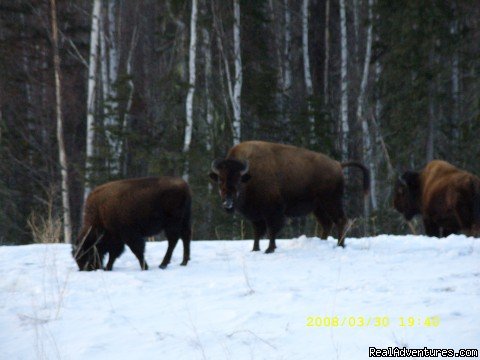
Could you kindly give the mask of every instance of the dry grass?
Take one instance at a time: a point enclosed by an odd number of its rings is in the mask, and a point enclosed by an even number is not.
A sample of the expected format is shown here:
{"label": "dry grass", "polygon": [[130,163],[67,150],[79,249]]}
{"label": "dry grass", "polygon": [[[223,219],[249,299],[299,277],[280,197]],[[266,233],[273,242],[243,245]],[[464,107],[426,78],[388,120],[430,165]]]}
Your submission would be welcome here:
{"label": "dry grass", "polygon": [[30,215],[27,221],[27,224],[32,234],[33,241],[36,243],[59,243],[61,238],[62,230],[62,223],[60,217],[54,217],[53,218],[51,214],[47,214],[47,217],[43,217],[38,215],[34,210]]}
{"label": "dry grass", "polygon": [[27,225],[31,232],[34,243],[58,243],[61,241],[62,231],[62,221],[60,217],[54,214],[53,207],[53,196],[48,196],[48,200],[46,202],[46,207],[44,215],[39,215],[37,211],[32,211],[27,221]]}

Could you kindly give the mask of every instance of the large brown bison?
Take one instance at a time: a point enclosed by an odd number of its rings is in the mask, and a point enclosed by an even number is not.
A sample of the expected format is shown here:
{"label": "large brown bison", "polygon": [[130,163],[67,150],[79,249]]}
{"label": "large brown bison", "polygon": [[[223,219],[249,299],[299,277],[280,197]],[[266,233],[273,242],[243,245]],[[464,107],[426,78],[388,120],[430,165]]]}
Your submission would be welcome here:
{"label": "large brown bison", "polygon": [[424,169],[419,172],[409,171],[402,174],[396,182],[394,198],[394,208],[405,216],[406,221],[410,221],[417,213],[422,215],[425,231],[428,236],[446,236],[450,234],[464,232],[472,235],[480,231],[480,179],[476,176],[457,168],[445,161],[435,160],[428,163]]}
{"label": "large brown bison", "polygon": [[259,141],[248,141],[239,144],[230,149],[226,158],[213,161],[210,176],[213,181],[217,182],[224,209],[229,212],[236,210],[253,223],[254,239],[253,251],[259,251],[259,240],[268,230],[269,245],[265,253],[273,253],[276,247],[275,240],[278,233],[282,228],[286,217],[300,217],[313,212],[322,227],[322,238],[326,239],[335,223],[338,230],[338,246],[344,246],[344,233],[347,220],[344,214],[342,199],[344,191],[344,177],[341,168],[354,165],[363,171],[363,190],[368,193],[369,185],[368,171],[362,164],[351,162],[342,164],[322,154],[293,146]]}
{"label": "large brown bison", "polygon": [[191,211],[191,194],[188,184],[180,178],[168,177],[151,177],[147,178],[129,179],[110,182],[97,187],[91,192],[86,201],[84,211],[83,227],[77,240],[73,247],[72,253],[80,270],[93,270],[103,268],[103,259],[106,253],[110,255],[105,270],[112,270],[114,261],[120,256],[126,243],[139,261],[141,268],[147,270],[148,266],[144,258],[145,237],[153,236],[164,230],[168,241],[168,249],[159,268],[165,268],[169,263],[175,247],[181,236],[183,243],[183,261],[180,265],[187,265],[190,253],[191,227],[190,221]]}

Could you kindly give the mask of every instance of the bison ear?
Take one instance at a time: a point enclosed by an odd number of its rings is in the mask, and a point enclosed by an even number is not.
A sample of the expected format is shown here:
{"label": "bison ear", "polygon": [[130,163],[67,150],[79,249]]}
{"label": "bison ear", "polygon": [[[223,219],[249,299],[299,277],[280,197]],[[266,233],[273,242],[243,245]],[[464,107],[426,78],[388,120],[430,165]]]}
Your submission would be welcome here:
{"label": "bison ear", "polygon": [[212,172],[209,175],[210,179],[214,182],[218,182],[218,175],[216,173]]}
{"label": "bison ear", "polygon": [[251,178],[251,175],[248,173],[245,174],[241,176],[241,181],[244,183],[248,182]]}

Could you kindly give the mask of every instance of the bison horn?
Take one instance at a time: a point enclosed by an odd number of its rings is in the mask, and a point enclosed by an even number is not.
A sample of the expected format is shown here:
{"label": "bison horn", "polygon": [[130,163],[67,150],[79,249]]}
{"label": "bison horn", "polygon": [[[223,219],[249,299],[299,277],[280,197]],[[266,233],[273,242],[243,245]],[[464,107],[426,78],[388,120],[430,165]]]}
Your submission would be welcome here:
{"label": "bison horn", "polygon": [[248,172],[249,168],[249,164],[248,161],[244,160],[245,161],[242,161],[243,168],[240,172],[241,177],[242,176],[244,175]]}
{"label": "bison horn", "polygon": [[399,176],[398,180],[401,185],[406,187],[408,186],[407,183],[403,177],[404,176]]}
{"label": "bison horn", "polygon": [[212,161],[211,165],[211,169],[215,174],[219,175],[219,173],[218,166],[221,161],[221,159],[217,159],[213,161]]}

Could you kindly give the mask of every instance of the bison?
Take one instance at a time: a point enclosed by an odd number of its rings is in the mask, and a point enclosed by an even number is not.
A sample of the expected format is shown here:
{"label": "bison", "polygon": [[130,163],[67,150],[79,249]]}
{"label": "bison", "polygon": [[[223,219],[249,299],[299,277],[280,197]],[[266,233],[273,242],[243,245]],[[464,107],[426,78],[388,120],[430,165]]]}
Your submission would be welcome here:
{"label": "bison", "polygon": [[477,176],[457,168],[449,163],[441,160],[430,161],[421,172],[409,171],[404,172],[398,179],[395,186],[393,204],[395,209],[404,215],[405,219],[409,222],[417,213],[422,215],[426,235],[438,237],[463,232],[473,235],[480,230],[480,180]]}
{"label": "bison", "polygon": [[164,230],[168,241],[168,249],[159,268],[166,268],[170,261],[175,247],[181,236],[183,243],[183,260],[181,265],[187,265],[190,254],[191,226],[190,222],[191,212],[191,192],[187,183],[180,178],[170,177],[150,177],[146,178],[128,179],[110,182],[97,187],[91,192],[86,201],[84,209],[83,227],[77,240],[73,246],[72,254],[80,270],[94,270],[103,268],[103,259],[106,253],[110,255],[105,270],[112,270],[114,262],[122,253],[126,244],[138,259],[141,269],[147,270],[148,266],[144,258],[145,237],[153,236]]}
{"label": "bison", "polygon": [[338,246],[344,246],[344,233],[347,220],[344,213],[342,201],[344,190],[344,177],[341,169],[348,166],[356,166],[363,171],[363,189],[366,194],[369,189],[369,173],[365,166],[356,162],[340,163],[323,154],[288,145],[258,141],[248,141],[239,144],[230,149],[225,159],[217,159],[212,162],[210,177],[214,182],[218,183],[220,195],[225,210],[231,213],[236,210],[252,222],[254,233],[253,251],[260,251],[259,239],[268,232],[269,245],[265,253],[273,253],[276,247],[275,240],[287,217],[305,216],[312,212],[322,227],[322,240],[327,238],[334,224],[338,230]]}

